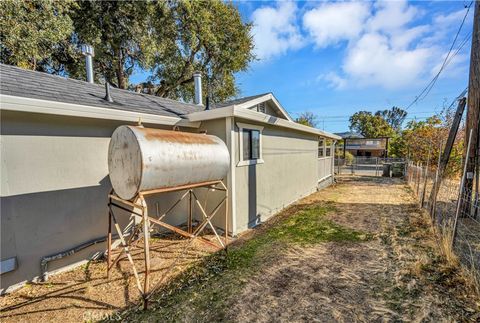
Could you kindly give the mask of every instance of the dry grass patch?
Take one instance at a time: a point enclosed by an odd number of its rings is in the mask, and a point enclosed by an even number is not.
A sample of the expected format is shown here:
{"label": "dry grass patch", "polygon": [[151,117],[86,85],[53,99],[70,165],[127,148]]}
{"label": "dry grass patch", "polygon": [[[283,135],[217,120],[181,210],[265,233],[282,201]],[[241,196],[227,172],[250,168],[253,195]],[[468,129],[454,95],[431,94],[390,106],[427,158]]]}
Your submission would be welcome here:
{"label": "dry grass patch", "polygon": [[174,321],[222,321],[231,316],[230,307],[237,299],[236,297],[248,281],[252,274],[262,270],[274,262],[282,258],[282,254],[295,247],[307,247],[323,242],[359,242],[368,240],[369,235],[343,227],[325,218],[326,214],[334,210],[332,203],[319,202],[309,205],[296,205],[287,210],[270,222],[265,224],[247,238],[243,237],[241,241],[230,247],[227,253],[221,252],[207,257],[201,264],[191,267],[152,297],[151,308],[147,311],[142,311],[140,306],[121,312],[121,317],[129,321],[155,321],[159,320]]}

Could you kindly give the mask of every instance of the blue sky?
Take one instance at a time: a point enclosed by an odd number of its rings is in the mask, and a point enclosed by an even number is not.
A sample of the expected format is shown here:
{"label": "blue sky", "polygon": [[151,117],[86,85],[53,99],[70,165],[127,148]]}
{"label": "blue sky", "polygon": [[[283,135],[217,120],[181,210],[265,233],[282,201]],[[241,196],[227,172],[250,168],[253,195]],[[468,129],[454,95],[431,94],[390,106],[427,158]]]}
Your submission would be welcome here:
{"label": "blue sky", "polygon": [[[359,110],[375,111],[396,106],[405,108],[436,74],[444,60],[465,14],[470,1],[418,1],[414,2],[398,1],[367,2],[285,1],[280,2],[254,1],[235,2],[244,20],[253,22],[254,26],[252,32],[255,43],[255,52],[259,60],[253,63],[247,72],[237,74],[237,81],[241,91],[240,97],[271,91],[294,118],[304,111],[310,111],[318,115],[318,128],[333,132],[348,131],[348,116]],[[449,63],[428,95],[408,109],[409,117],[421,119],[438,111],[451,102],[468,84],[468,70],[471,41],[469,37],[465,45]],[[454,52],[472,31],[473,7],[469,13],[455,45]]]}
{"label": "blue sky", "polygon": [[[239,74],[237,78],[243,96],[272,91],[284,106],[294,117],[303,111],[311,111],[319,116],[318,127],[330,131],[348,131],[348,116],[361,109],[373,111],[394,106],[406,107],[436,74],[448,51],[465,14],[465,8],[470,2],[457,1],[413,2],[396,1],[384,2],[272,2],[250,1],[237,3],[243,18],[254,23],[253,37],[256,43],[256,54],[261,59],[253,64],[248,72]],[[409,118],[422,118],[442,109],[446,101],[450,103],[468,84],[468,72],[470,40],[451,61],[426,98],[409,108]],[[473,10],[470,10],[455,47],[459,46],[472,30]]]}

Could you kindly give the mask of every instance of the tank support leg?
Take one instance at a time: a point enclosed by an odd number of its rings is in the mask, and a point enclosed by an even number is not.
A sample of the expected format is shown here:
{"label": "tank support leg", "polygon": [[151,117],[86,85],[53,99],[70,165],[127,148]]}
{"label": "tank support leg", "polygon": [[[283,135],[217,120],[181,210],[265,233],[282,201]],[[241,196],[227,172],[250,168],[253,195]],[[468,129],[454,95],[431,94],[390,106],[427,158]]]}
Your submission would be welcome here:
{"label": "tank support leg", "polygon": [[228,193],[228,189],[222,181],[221,184],[223,187],[225,191],[225,199],[226,197],[225,204],[225,238],[224,236],[225,241],[225,245],[224,249],[227,254],[228,246],[228,229],[229,221],[228,223],[229,215],[229,205],[228,200],[229,198]]}
{"label": "tank support leg", "polygon": [[146,297],[149,292],[149,286],[150,264],[150,250],[149,246],[150,234],[150,227],[148,217],[148,212],[147,205],[145,199],[141,196],[141,200],[143,208],[142,212],[143,218],[144,244],[145,265],[144,284],[143,289],[144,309],[147,309],[148,305],[148,300]]}
{"label": "tank support leg", "polygon": [[188,229],[187,231],[188,233],[192,233],[192,224],[193,218],[192,220],[193,214],[192,197],[192,191],[190,188],[189,193],[189,208],[188,221],[187,225]]}
{"label": "tank support leg", "polygon": [[[112,218],[110,212],[108,212],[108,226],[107,249],[107,277],[109,280],[110,276],[111,261],[112,245]],[[111,199],[109,199],[109,206],[111,203]]]}

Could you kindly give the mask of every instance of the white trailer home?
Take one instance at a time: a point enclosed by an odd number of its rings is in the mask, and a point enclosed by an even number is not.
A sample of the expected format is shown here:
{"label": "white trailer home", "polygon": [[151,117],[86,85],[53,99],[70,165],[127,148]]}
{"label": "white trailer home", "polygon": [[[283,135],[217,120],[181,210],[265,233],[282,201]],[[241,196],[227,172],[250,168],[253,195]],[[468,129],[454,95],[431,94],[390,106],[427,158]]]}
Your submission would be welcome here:
{"label": "white trailer home", "polygon": [[[268,93],[222,103],[207,109],[202,104],[190,104],[119,89],[111,89],[112,103],[104,99],[106,94],[104,86],[4,65],[0,65],[1,151],[1,291],[5,292],[41,276],[45,270],[52,272],[64,270],[87,261],[96,253],[104,251],[107,226],[107,197],[111,189],[107,163],[108,145],[113,132],[119,125],[136,125],[140,119],[144,127],[192,132],[206,132],[223,140],[230,154],[230,168],[224,181],[230,191],[228,205],[229,210],[228,232],[233,236],[264,221],[288,205],[333,181],[333,148],[325,145],[329,142],[333,145],[338,136],[295,123],[273,95]],[[165,220],[175,225],[183,219],[177,211]],[[174,199],[180,193],[173,193],[161,199]],[[50,262],[54,255],[63,255]],[[208,199],[217,199],[214,193]],[[73,251],[68,257],[64,251]],[[153,199],[147,203],[159,202]],[[215,223],[221,227],[225,223]]]}

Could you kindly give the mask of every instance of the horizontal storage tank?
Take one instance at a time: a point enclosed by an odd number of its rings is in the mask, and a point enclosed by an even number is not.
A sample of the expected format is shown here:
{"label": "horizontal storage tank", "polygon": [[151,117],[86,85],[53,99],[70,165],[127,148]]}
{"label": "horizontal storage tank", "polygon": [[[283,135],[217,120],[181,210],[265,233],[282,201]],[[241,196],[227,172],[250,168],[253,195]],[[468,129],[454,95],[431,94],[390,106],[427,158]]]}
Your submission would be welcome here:
{"label": "horizontal storage tank", "polygon": [[138,192],[150,190],[225,179],[230,163],[230,156],[226,145],[220,138],[211,135],[164,130],[132,126],[120,126],[114,131],[109,145],[108,162],[110,180],[117,195],[124,199],[129,200],[136,196]]}

